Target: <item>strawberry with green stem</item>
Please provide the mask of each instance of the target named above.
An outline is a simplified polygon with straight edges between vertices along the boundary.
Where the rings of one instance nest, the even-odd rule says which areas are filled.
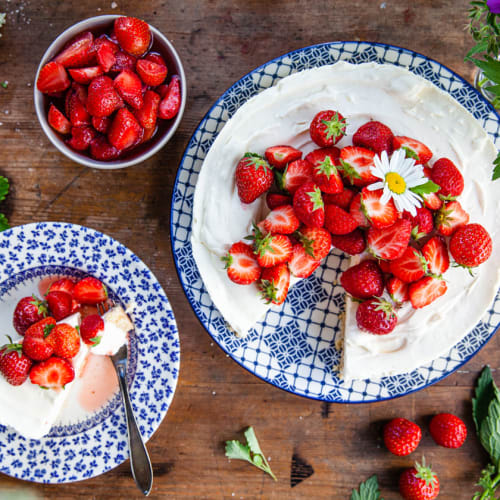
[[[272,168],[265,158],[255,153],[246,153],[238,163],[235,172],[235,180],[239,198],[242,202],[247,204],[251,203],[264,193],[269,190],[274,180],[274,176]]]
[[[293,206],[297,216],[301,222],[308,226],[315,227],[321,227],[324,225],[325,215],[324,205],[320,188],[312,181],[301,186],[295,193],[293,199]]]
[[[6,379],[9,384],[16,386],[23,384],[27,378],[33,362],[22,352],[22,344],[18,343],[13,343],[11,338],[7,337],[9,340],[9,344],[3,346],[0,350],[0,372]]]
[[[426,466],[425,460],[423,457],[421,465],[417,461],[414,467],[405,469],[400,476],[399,483],[399,491],[405,500],[433,500],[438,496],[440,489],[440,484],[437,475],[432,471],[430,467]]]
[[[324,110],[317,113],[311,122],[310,127],[310,135],[312,140],[320,147],[330,147],[334,145],[345,135],[347,124],[345,119],[338,111],[330,110]]]

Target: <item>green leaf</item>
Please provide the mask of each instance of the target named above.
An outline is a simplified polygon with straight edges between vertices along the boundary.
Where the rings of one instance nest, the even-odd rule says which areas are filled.
[[[464,61],[472,60],[471,56],[477,54],[481,52],[485,52],[487,50],[488,46],[488,41],[486,40],[480,42],[473,47],[466,55]]]
[[[9,191],[9,180],[2,176],[0,176],[0,201],[4,200]]]
[[[484,60],[482,60],[475,58],[471,58],[472,62],[481,69],[483,70],[484,76],[490,80],[495,83],[500,83],[500,61],[495,60],[488,56],[486,56]]]
[[[404,146],[401,148],[405,151],[406,155],[406,158],[411,158],[416,160],[417,162],[419,159],[419,157],[417,153],[409,147]]]
[[[490,456],[495,466],[498,468],[500,457],[500,402],[497,397],[490,401],[488,409],[488,415],[481,423],[479,434],[479,436],[481,443]]]
[[[495,159],[493,163],[494,167],[492,178],[493,181],[499,178],[500,178],[500,152],[499,152],[496,159]]]
[[[247,441],[249,447],[252,453],[255,454],[263,455],[262,451],[259,444],[252,426],[251,428],[251,426],[244,431],[244,435]]]
[[[359,491],[353,489],[350,500],[383,500],[380,492],[378,483],[377,476],[372,476],[364,482],[361,483],[359,487]]]
[[[472,400],[472,412],[477,432],[480,430],[482,422],[487,416],[490,403],[493,399],[499,395],[498,390],[494,382],[489,366],[486,366],[481,373],[476,385],[475,396]]]
[[[0,232],[6,230],[10,228],[10,226],[7,219],[4,214],[1,214],[0,212]]]
[[[225,453],[226,457],[230,459],[236,459],[249,461],[251,463],[252,461],[249,447],[243,444],[236,440],[226,441]]]
[[[424,194],[439,192],[440,186],[436,184],[431,180],[429,179],[428,181],[423,184],[410,188],[410,190],[416,194],[420,195]]]

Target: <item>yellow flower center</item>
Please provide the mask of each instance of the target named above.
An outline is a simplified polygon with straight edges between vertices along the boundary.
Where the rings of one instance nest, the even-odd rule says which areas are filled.
[[[400,174],[396,172],[390,172],[386,174],[385,179],[389,189],[393,192],[397,194],[401,194],[405,192],[406,188],[406,182]]]

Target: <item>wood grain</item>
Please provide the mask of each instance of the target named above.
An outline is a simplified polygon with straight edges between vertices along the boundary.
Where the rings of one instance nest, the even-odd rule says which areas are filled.
[[[421,0],[416,2],[399,0],[273,1],[161,1],[117,0],[117,8],[111,9],[111,1],[69,0],[58,2],[47,0],[11,0],[0,5],[9,13],[0,43],[0,80],[9,80],[8,89],[0,89],[0,173],[10,178],[13,189],[5,206],[12,225],[44,220],[68,221],[96,228],[121,241],[147,263],[163,285],[173,306],[181,335],[181,373],[176,395],[167,417],[148,444],[156,472],[152,498],[245,498],[272,499],[317,498],[346,499],[359,481],[377,473],[385,500],[398,499],[397,480],[400,470],[409,465],[412,459],[390,456],[381,443],[381,426],[389,418],[402,415],[421,424],[425,435],[416,456],[433,463],[442,483],[441,499],[469,499],[486,457],[472,432],[461,450],[450,450],[434,446],[427,429],[430,415],[447,410],[463,417],[472,431],[470,401],[475,377],[486,362],[497,368],[500,339],[496,338],[462,369],[433,387],[390,402],[354,405],[329,405],[295,396],[271,387],[239,367],[216,346],[198,322],[185,297],[177,277],[171,253],[169,229],[170,200],[178,164],[190,136],[215,99],[238,78],[270,59],[303,46],[334,40],[365,40],[405,46],[435,59],[471,81],[475,69],[462,58],[473,43],[464,29],[468,4],[467,0]],[[179,52],[186,69],[189,99],[184,119],[173,140],[160,153],[142,164],[122,171],[93,171],[68,161],[47,140],[37,122],[32,101],[33,78],[40,58],[52,40],[65,28],[82,19],[109,12],[141,17],[166,33]],[[138,498],[127,462],[105,475],[79,483],[57,486],[29,484],[0,475],[0,499],[12,494],[29,499]],[[253,425],[279,482],[275,482],[243,462],[229,462],[224,456],[223,441],[239,436],[247,425]],[[313,475],[291,488],[290,481],[292,455],[296,454],[314,469]]]

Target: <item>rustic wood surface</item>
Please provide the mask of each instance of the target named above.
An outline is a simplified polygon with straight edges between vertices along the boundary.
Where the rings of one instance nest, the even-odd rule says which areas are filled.
[[[13,226],[43,220],[72,222],[98,229],[121,241],[148,264],[164,287],[176,313],[182,347],[180,378],[174,400],[165,420],[148,444],[154,466],[155,480],[151,498],[348,498],[353,487],[374,473],[378,475],[385,500],[398,498],[397,481],[399,473],[412,459],[390,456],[381,443],[381,427],[388,418],[404,415],[422,425],[424,436],[416,458],[424,454],[440,476],[443,499],[470,499],[477,479],[487,459],[473,432],[470,400],[475,380],[484,363],[497,367],[500,338],[495,338],[474,359],[446,380],[415,394],[389,402],[355,405],[330,405],[287,394],[257,379],[228,358],[212,341],[191,310],[175,272],[169,236],[170,199],[179,161],[193,131],[216,98],[232,83],[257,66],[288,51],[320,42],[339,40],[363,40],[388,43],[413,49],[441,62],[472,82],[475,68],[462,59],[473,43],[464,28],[467,18],[468,0],[388,0],[244,1],[187,0],[183,1],[93,0],[13,0],[0,2],[0,10],[9,13],[0,41],[0,81],[9,80],[8,89],[0,89],[0,173],[11,180],[12,192],[4,206]],[[80,166],[63,157],[46,139],[35,117],[32,95],[33,79],[40,57],[53,39],[67,27],[84,18],[107,13],[129,14],[146,20],[164,32],[173,42],[185,64],[189,97],[184,119],[173,140],[159,154],[138,166],[119,171],[99,171]],[[63,485],[36,485],[0,475],[0,498],[139,498],[127,462],[107,474],[79,483]],[[224,456],[223,441],[239,436],[248,424],[253,426],[279,480],[276,484],[265,475],[243,462],[229,462]],[[471,432],[463,448],[451,451],[434,445],[427,430],[429,415],[448,410],[464,418]],[[290,482],[291,462],[294,454],[313,468],[314,474],[291,489]]]

